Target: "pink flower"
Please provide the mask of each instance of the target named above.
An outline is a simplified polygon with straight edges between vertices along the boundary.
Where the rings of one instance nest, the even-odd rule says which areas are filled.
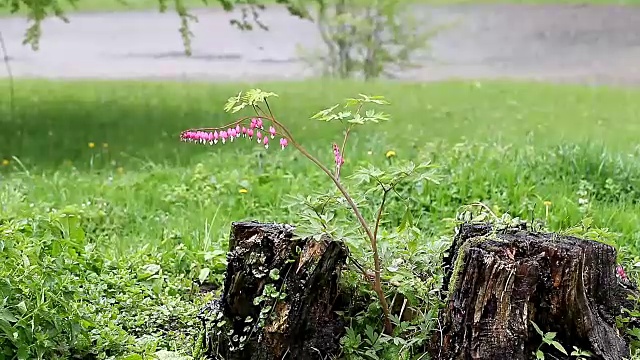
[[[623,280],[627,280],[627,276],[622,266],[621,265],[617,265],[616,270],[617,275]]]
[[[228,141],[233,142],[235,138],[247,137],[251,140],[256,139],[257,143],[268,149],[270,140],[275,138],[278,133],[274,126],[269,126],[268,131],[265,127],[265,123],[262,118],[257,117],[251,119],[249,125],[245,122],[236,122],[227,126],[227,129],[212,129],[190,130],[183,131],[180,135],[180,140],[187,142],[194,142],[203,144],[207,143],[211,145],[216,144],[220,141],[224,144]],[[283,150],[288,146],[288,140],[285,138],[280,138],[280,145]]]
[[[286,146],[287,148],[288,142],[286,138],[282,138],[280,139],[280,143],[282,150],[284,150]]]
[[[340,166],[344,164],[344,159],[340,153],[340,150],[337,144],[334,143],[333,145],[333,149],[336,166],[339,168]]]

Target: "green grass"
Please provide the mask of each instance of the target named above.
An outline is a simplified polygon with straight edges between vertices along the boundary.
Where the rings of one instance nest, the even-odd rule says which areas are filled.
[[[75,6],[66,1],[61,3],[62,9],[66,12],[114,12],[159,9],[159,2],[156,0],[127,0],[123,1],[113,0],[80,0]],[[412,3],[441,5],[454,4],[569,4],[567,5],[578,4],[615,5],[637,5],[639,0],[406,0]],[[210,0],[206,2],[201,0],[183,0],[183,3],[189,8],[221,8],[218,2],[214,0]],[[0,15],[8,15],[10,12],[6,4],[0,2]],[[167,2],[169,10],[173,8],[173,2],[169,1]],[[22,15],[26,13],[21,9],[16,13]]]
[[[291,149],[263,148],[248,141],[213,147],[179,143],[178,132],[189,127],[222,125],[234,119],[220,109],[228,97],[255,86],[280,94],[272,108],[306,146],[328,164],[332,162],[331,143],[340,140],[339,128],[307,119],[312,113],[361,92],[386,96],[392,105],[385,109],[394,119],[354,134],[344,170],[345,184],[357,194],[360,190],[345,178],[360,166],[371,163],[384,169],[391,162],[432,160],[442,184],[400,188],[404,201],[391,201],[384,229],[390,231],[399,223],[407,205],[413,212],[420,235],[411,246],[427,253],[413,260],[412,266],[437,268],[441,251],[454,231],[447,219],[455,216],[461,206],[481,200],[499,214],[546,220],[550,230],[569,229],[590,217],[596,229],[608,229],[602,239],[619,248],[624,265],[640,261],[640,153],[636,145],[640,134],[640,90],[503,82],[450,82],[429,84],[324,82],[241,84],[212,84],[113,82],[18,81],[16,85],[16,110],[11,119],[9,96],[0,96],[0,157],[9,163],[0,167],[0,234],[0,251],[8,255],[0,265],[0,279],[14,279],[12,283],[0,282],[0,299],[7,298],[14,321],[0,311],[0,352],[50,350],[55,343],[67,346],[46,354],[109,354],[152,353],[160,349],[190,352],[197,332],[195,315],[203,299],[196,286],[203,269],[211,269],[206,281],[216,287],[222,280],[230,222],[249,219],[299,224],[300,206],[288,206],[288,195],[306,195],[331,189],[319,172]],[[382,242],[385,262],[408,255],[406,242]],[[364,264],[371,261],[365,244],[353,239],[352,249]],[[46,334],[36,338],[30,326],[33,318],[38,326],[35,333]],[[19,342],[6,338],[6,332],[19,334]],[[384,153],[395,149],[397,157],[387,160]],[[86,337],[71,338],[72,327]],[[43,293],[59,302],[40,301]],[[544,201],[553,203],[546,218]],[[581,235],[597,237],[599,233],[579,231]],[[5,92],[8,84],[2,81],[0,91]],[[424,287],[439,287],[437,280]],[[364,206],[368,219],[373,211]]]
[[[537,145],[554,145],[564,143],[597,143],[615,150],[634,150],[640,132],[640,90],[601,87],[563,86],[527,83],[493,82],[475,84],[471,82],[448,82],[432,84],[384,83],[365,84],[317,81],[284,83],[242,84],[166,83],[20,81],[16,87],[16,121],[9,121],[8,82],[0,82],[0,93],[6,94],[0,101],[4,141],[0,142],[0,158],[16,156],[26,165],[40,167],[71,162],[76,166],[86,167],[97,162],[137,166],[148,161],[175,164],[184,163],[205,150],[182,146],[176,143],[180,131],[190,127],[215,126],[230,122],[233,117],[221,111],[226,99],[241,90],[254,86],[277,92],[281,97],[273,105],[300,139],[311,146],[323,146],[338,139],[334,127],[325,127],[308,119],[314,112],[360,92],[385,95],[391,103],[388,110],[397,120],[364,131],[355,138],[362,151],[373,150],[379,155],[391,147],[404,156],[412,156],[424,143],[441,140],[456,142],[466,139],[472,142],[500,140],[509,143],[527,138]],[[383,138],[384,146],[370,138]],[[221,154],[229,150],[213,149],[214,153]],[[89,141],[97,144],[95,149],[88,148]],[[104,143],[108,144],[108,149],[101,148]]]

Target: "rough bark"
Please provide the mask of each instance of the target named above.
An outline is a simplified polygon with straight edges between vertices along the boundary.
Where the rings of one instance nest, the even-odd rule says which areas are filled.
[[[626,297],[630,290],[620,285],[615,274],[616,253],[614,248],[602,243],[557,235],[528,232],[524,228],[496,231],[487,225],[462,225],[444,262],[447,273],[445,280],[449,285],[446,307],[441,315],[442,331],[435,333],[431,343],[434,359],[481,359],[508,360],[531,359],[542,339],[530,323],[535,322],[544,332],[557,332],[556,339],[570,353],[573,346],[590,351],[594,354],[590,359],[618,360],[629,356],[628,345],[616,328],[615,317],[622,314],[622,306],[628,306]],[[542,351],[559,359],[569,359],[552,346],[544,345]]]
[[[293,227],[285,225],[240,222],[232,224],[228,258],[228,266],[222,296],[205,307],[200,316],[206,330],[204,347],[208,356],[228,360],[243,360],[324,359],[339,352],[339,339],[343,335],[345,324],[336,313],[340,306],[338,284],[341,270],[347,258],[347,249],[343,244],[324,237],[319,241],[311,239],[293,239]],[[264,293],[271,288],[271,295]]]

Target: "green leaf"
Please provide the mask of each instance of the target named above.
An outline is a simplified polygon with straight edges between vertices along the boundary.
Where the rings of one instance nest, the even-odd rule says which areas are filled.
[[[27,312],[27,308],[24,300],[16,305],[16,308],[21,312],[19,313],[23,314]]]
[[[161,271],[161,266],[157,264],[150,264],[143,266],[139,275],[139,278],[142,280],[148,279],[157,274]]]
[[[629,329],[626,331],[628,334],[633,336],[639,339],[640,339],[640,328],[634,328],[636,327]]]
[[[272,92],[266,92],[260,89],[252,89],[247,91],[245,96],[243,99],[247,104],[251,106],[256,105],[259,103],[264,103],[268,97],[277,97],[278,95]]]
[[[547,332],[544,336],[544,338],[548,340],[552,340],[556,337],[557,333],[555,332]]]
[[[6,338],[10,340],[16,345],[16,341],[14,338],[13,334],[15,331],[14,327],[8,322],[5,320],[0,319],[0,328],[4,333]]]
[[[143,360],[143,357],[141,355],[137,354],[130,354],[126,356],[121,358],[120,360]]]
[[[541,350],[537,350],[536,353],[536,359],[544,360],[545,358],[544,354]]]
[[[210,269],[208,268],[204,268],[200,270],[198,278],[201,284],[205,282],[208,278],[210,273]]]
[[[552,345],[561,352],[566,355],[568,355],[566,350],[565,349],[559,342],[553,340]]]
[[[398,227],[398,232],[402,232],[414,225],[413,224],[413,217],[411,209],[407,207],[404,214]]]
[[[275,268],[273,269],[271,269],[269,273],[269,276],[272,280],[277,281],[280,277],[279,269]]]
[[[10,323],[14,323],[18,321],[18,319],[7,309],[3,309],[1,310],[0,311],[0,319],[4,320]]]
[[[178,354],[180,353],[164,350],[162,350],[157,352],[153,355],[159,360],[189,360],[192,358],[190,357],[185,356]]]
[[[26,360],[30,359],[30,354],[29,347],[25,344],[24,344],[19,347],[17,352],[17,356],[19,360]]]
[[[228,99],[224,107],[225,112],[234,112],[236,111],[232,111],[237,104],[241,101],[241,98],[242,92],[239,92],[237,96],[231,97]]]
[[[537,333],[544,337],[544,334],[538,326],[532,321],[530,321],[530,322],[534,328]]]
[[[334,106],[330,108],[324,109],[315,114],[311,117],[312,120],[329,121],[333,120],[337,118],[337,115],[333,114],[333,111],[340,105],[334,105]]]
[[[363,125],[361,124],[365,124],[365,120],[360,114],[356,114],[353,118],[347,121],[349,123]]]

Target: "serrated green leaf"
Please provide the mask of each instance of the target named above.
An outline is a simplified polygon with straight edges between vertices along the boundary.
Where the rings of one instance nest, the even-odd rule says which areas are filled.
[[[227,101],[224,107],[225,112],[234,112],[236,111],[232,111],[237,105],[241,100],[242,92],[239,92],[237,96],[233,97],[230,97]]]
[[[312,120],[329,121],[333,120],[336,115],[332,112],[340,105],[333,105],[335,106],[325,109],[324,109],[315,114],[311,117]]]

